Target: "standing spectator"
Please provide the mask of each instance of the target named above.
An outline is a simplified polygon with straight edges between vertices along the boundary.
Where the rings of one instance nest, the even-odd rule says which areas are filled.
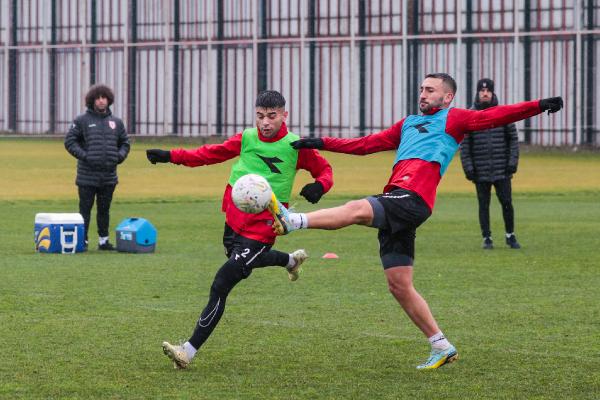
[[[88,232],[91,212],[95,199],[97,200],[97,222],[99,241],[98,250],[115,250],[114,246],[109,242],[109,211],[115,187],[118,182],[117,171],[117,165],[123,162],[129,153],[130,147],[128,136],[122,120],[112,115],[110,108],[114,101],[113,91],[107,86],[99,84],[91,87],[85,96],[86,112],[76,117],[71,126],[65,138],[65,149],[77,159],[77,172],[76,183],[78,187],[79,201],[79,211],[84,220],[86,249],[88,242]]]
[[[493,249],[493,242],[491,234],[489,209],[491,194],[491,187],[494,186],[496,194],[501,205],[505,227],[506,244],[514,249],[520,249],[519,244],[514,233],[514,212],[512,203],[511,186],[512,175],[517,171],[519,154],[517,129],[514,123],[496,127],[486,130],[472,132],[466,136],[460,147],[462,164],[466,177],[475,184],[479,205],[479,221],[483,238],[483,249]],[[494,81],[485,77],[477,82],[477,92],[472,109],[481,110],[498,105],[498,100],[494,90]]]

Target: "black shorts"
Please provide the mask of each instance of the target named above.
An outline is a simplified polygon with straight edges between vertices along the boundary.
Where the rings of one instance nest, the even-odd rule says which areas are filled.
[[[242,270],[244,278],[247,278],[251,273],[253,268],[266,266],[261,264],[262,256],[271,250],[272,245],[263,243],[252,239],[250,239],[238,234],[225,222],[223,241],[226,257],[234,260],[236,263]]]
[[[380,245],[380,256],[384,269],[399,266],[413,266],[416,228],[429,218],[432,212],[423,199],[414,192],[404,189],[397,189],[387,193],[373,196],[367,198],[373,209],[374,216],[372,226],[379,229],[378,237]]]

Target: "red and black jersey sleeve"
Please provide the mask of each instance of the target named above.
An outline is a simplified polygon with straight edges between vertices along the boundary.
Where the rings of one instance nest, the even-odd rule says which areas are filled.
[[[404,118],[387,129],[379,132],[370,134],[366,136],[355,138],[341,138],[323,137],[324,146],[323,150],[341,153],[360,155],[372,154],[377,152],[397,149],[400,143]]]
[[[208,144],[195,149],[184,149],[180,148],[170,150],[171,163],[192,167],[215,164],[229,160],[240,155],[241,147],[242,133],[239,133],[220,144]]]
[[[495,127],[502,126],[522,120],[536,115],[540,113],[539,100],[534,100],[508,105],[501,105],[481,110],[471,110],[456,108],[449,110],[446,127],[446,132],[452,136],[460,143],[463,139],[465,133],[473,131],[487,130]]]

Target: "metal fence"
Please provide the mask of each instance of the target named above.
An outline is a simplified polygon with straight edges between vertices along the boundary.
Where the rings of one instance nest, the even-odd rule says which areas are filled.
[[[565,100],[565,110],[552,116],[535,117],[518,124],[522,141],[538,145],[600,145],[599,127],[600,111],[595,98],[600,89],[597,67],[600,60],[600,0],[371,0],[127,0],[0,0],[0,130],[19,133],[65,133],[72,119],[83,110],[83,96],[90,85],[99,81],[114,88],[116,96],[113,112],[124,119],[131,134],[151,136],[166,135],[194,136],[231,135],[254,123],[253,101],[258,91],[268,88],[282,91],[288,102],[290,129],[302,135],[355,136],[386,128],[402,117],[417,111],[418,88],[426,72],[448,72],[456,78],[459,87],[454,106],[469,107],[472,103],[478,78],[487,77],[496,80],[496,92],[502,104],[561,94]]]

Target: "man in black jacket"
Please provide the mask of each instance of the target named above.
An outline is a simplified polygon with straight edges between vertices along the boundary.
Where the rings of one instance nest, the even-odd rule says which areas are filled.
[[[491,188],[493,184],[501,205],[505,227],[506,244],[515,250],[521,248],[514,233],[514,212],[512,203],[511,186],[512,175],[517,171],[519,153],[518,144],[518,136],[516,126],[511,124],[468,134],[460,145],[462,166],[467,179],[474,182],[476,187],[479,205],[479,220],[483,238],[483,249],[493,249],[490,225],[489,209],[491,194]],[[494,91],[494,83],[491,79],[485,78],[478,81],[477,86],[477,92],[472,109],[481,110],[498,105],[498,100]]]
[[[67,151],[77,159],[77,174],[76,183],[78,187],[79,199],[79,210],[84,219],[86,248],[88,241],[88,233],[91,210],[95,199],[97,200],[97,223],[99,239],[98,250],[115,250],[114,246],[109,241],[109,211],[115,187],[118,182],[117,171],[117,165],[123,162],[129,153],[130,147],[128,136],[122,120],[112,115],[110,108],[114,101],[114,95],[111,89],[104,85],[93,85],[85,96],[86,112],[76,117],[67,133],[64,144]]]

